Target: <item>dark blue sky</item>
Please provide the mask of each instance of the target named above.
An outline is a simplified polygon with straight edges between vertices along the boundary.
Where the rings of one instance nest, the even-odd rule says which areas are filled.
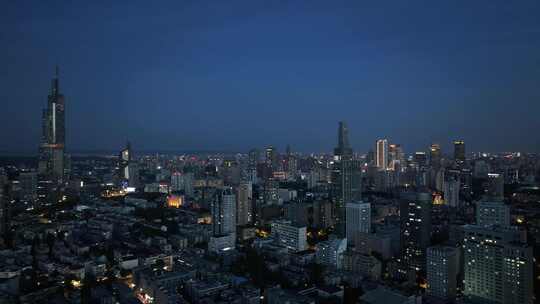
[[[20,1],[4,1],[0,8],[0,93],[1,107],[0,150],[16,152],[37,152],[40,130],[40,111],[44,106],[55,64],[61,65],[61,88],[67,99],[68,150],[97,150],[118,149],[128,137],[137,149],[185,150],[202,149],[246,150],[252,147],[273,144],[282,150],[288,142],[299,151],[330,151],[336,145],[337,120],[348,121],[353,148],[366,152],[380,136],[402,144],[407,152],[423,149],[432,142],[441,142],[447,153],[451,139],[464,138],[470,150],[508,151],[515,150],[540,152],[540,1],[225,1],[113,1],[58,1]]]

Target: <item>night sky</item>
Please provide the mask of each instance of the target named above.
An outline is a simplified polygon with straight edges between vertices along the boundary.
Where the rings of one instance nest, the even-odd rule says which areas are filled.
[[[441,143],[448,154],[451,140],[458,138],[466,140],[468,150],[540,152],[540,1],[276,1],[113,1],[26,1],[3,1],[0,7],[0,122],[0,151],[37,154],[41,124],[41,109],[45,106],[55,65],[60,64],[61,89],[66,97],[67,119],[67,150],[118,150],[129,138],[136,150],[218,150],[241,151],[272,144],[282,151],[289,142],[296,151],[330,152],[337,142],[337,121],[348,121],[353,149],[364,152],[373,147],[375,139],[385,137],[404,146],[406,152],[425,149],[432,142]]]

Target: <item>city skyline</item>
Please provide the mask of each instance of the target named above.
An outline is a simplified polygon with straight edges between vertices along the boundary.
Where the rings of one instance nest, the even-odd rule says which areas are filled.
[[[0,98],[18,102],[5,102],[0,120],[17,127],[18,141],[12,141],[13,133],[8,127],[0,131],[4,152],[35,154],[40,126],[35,123],[50,78],[56,64],[61,66],[64,92],[70,103],[66,110],[67,140],[71,151],[90,150],[116,150],[128,139],[141,150],[213,150],[246,151],[253,147],[274,145],[281,150],[290,143],[295,151],[312,152],[332,151],[335,121],[348,121],[351,147],[356,151],[369,151],[376,139],[385,138],[403,145],[406,151],[426,150],[432,142],[441,144],[443,153],[450,151],[452,140],[464,139],[470,151],[540,151],[540,141],[523,135],[540,126],[533,113],[539,112],[537,72],[540,44],[539,23],[534,13],[538,10],[538,3],[526,1],[512,7],[499,2],[465,4],[444,7],[413,4],[369,6],[348,3],[331,6],[317,1],[310,4],[256,4],[239,1],[228,5],[186,4],[153,9],[145,25],[137,22],[150,8],[134,4],[123,23],[115,22],[126,13],[121,5],[106,7],[93,3],[85,7],[68,4],[15,3],[8,5],[2,35],[8,43],[1,51],[6,72],[0,80],[3,88]],[[108,12],[103,18],[103,27],[89,26],[91,18],[104,9]],[[22,56],[30,60],[13,60]]]
[[[36,304],[95,303],[140,304],[218,303],[239,304],[411,304],[534,304],[540,299],[540,150],[540,82],[540,1],[479,1],[370,3],[359,1],[181,1],[153,3],[141,2],[76,2],[23,0],[7,3],[0,14],[0,64],[6,67],[0,78],[0,122],[0,303]]]

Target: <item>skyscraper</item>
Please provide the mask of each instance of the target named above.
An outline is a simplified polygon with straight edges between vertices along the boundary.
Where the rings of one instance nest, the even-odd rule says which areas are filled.
[[[398,170],[402,165],[403,167],[405,159],[404,155],[403,150],[400,144],[390,144],[388,147],[388,168],[392,170]]]
[[[60,182],[64,179],[65,159],[65,101],[64,96],[60,93],[59,84],[59,72],[57,66],[55,78],[52,81],[51,91],[48,97],[47,107],[42,111],[42,130],[41,143],[39,149],[39,173],[49,178]]]
[[[249,225],[252,221],[252,182],[241,182],[238,188],[237,213],[237,225]]]
[[[431,223],[432,197],[431,193],[427,192],[419,192],[413,198],[402,200],[400,207],[401,235],[402,257],[406,267],[418,271],[425,268],[426,262],[426,248],[430,245]]]
[[[464,162],[466,158],[465,143],[463,140],[457,140],[455,141],[454,142],[454,160],[459,163],[463,163]]]
[[[130,166],[132,159],[132,155],[131,144],[128,142],[126,146],[123,150],[121,150],[119,157],[119,170],[120,170],[119,174],[121,179],[124,180],[129,181],[130,177]]]
[[[489,199],[497,201],[501,201],[504,200],[504,177],[502,174],[492,173],[488,173],[487,178],[487,191],[486,195]]]
[[[352,148],[350,147],[348,135],[348,128],[346,122],[342,121],[340,121],[338,127],[338,144],[336,148],[334,150],[334,158],[337,160],[345,159],[349,159],[352,158]]]
[[[361,161],[353,159],[352,150],[349,144],[348,135],[348,129],[345,122],[340,122],[338,130],[338,145],[334,150],[334,161],[333,170],[331,175],[332,181],[333,196],[335,204],[336,224],[336,231],[339,237],[344,238],[346,234],[346,229],[345,225],[346,217],[345,206],[348,202],[361,199]]]
[[[346,237],[351,245],[359,233],[371,233],[371,204],[362,202],[349,202],[346,206]]]
[[[376,141],[376,165],[379,169],[384,170],[386,170],[388,166],[388,154],[389,148],[387,139],[381,139]]]
[[[439,144],[438,144],[435,143],[430,146],[430,162],[432,167],[436,169],[437,169],[440,167],[441,163],[441,148]]]
[[[432,296],[442,299],[449,300],[455,298],[456,294],[458,269],[459,265],[459,253],[457,248],[446,246],[435,246],[427,248],[427,280],[428,284],[427,293]]]
[[[270,146],[266,148],[265,153],[265,162],[268,168],[272,168],[271,169],[272,172],[278,170],[278,155],[276,149],[272,146]]]
[[[213,234],[208,243],[208,250],[211,252],[217,253],[230,250],[235,248],[236,238],[236,197],[231,188],[226,186],[225,188],[217,192],[214,199],[211,204],[212,224]]]
[[[231,188],[230,187],[226,187],[218,192],[215,198],[212,203],[211,208],[212,215],[213,233],[216,236],[232,234],[235,234],[236,230],[236,197]]]

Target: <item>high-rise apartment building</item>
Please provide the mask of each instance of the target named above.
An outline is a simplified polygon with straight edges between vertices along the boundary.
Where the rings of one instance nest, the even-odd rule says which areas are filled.
[[[434,246],[427,249],[427,281],[428,285],[427,290],[427,294],[431,296],[446,300],[451,300],[456,297],[457,283],[457,278],[459,266],[459,253],[458,248],[446,246]]]
[[[218,192],[211,205],[213,232],[215,236],[221,235],[236,234],[236,197],[231,188],[230,187],[226,187]]]
[[[208,250],[211,252],[218,253],[235,248],[236,238],[236,197],[231,188],[230,187],[226,187],[216,193],[211,205],[212,222],[213,234],[208,243]]]
[[[506,227],[510,226],[510,209],[507,205],[502,202],[478,202],[476,206],[476,213],[477,225],[484,227],[495,225],[500,226]]]
[[[470,303],[533,304],[533,269],[534,263],[532,246],[527,245],[524,232],[511,227],[505,227],[495,226],[483,227],[479,225],[466,225],[464,229],[465,235],[463,242],[464,262],[464,297]]]
[[[426,249],[430,246],[431,226],[432,194],[428,192],[419,192],[414,195],[415,197],[405,199],[401,202],[400,209],[401,235],[402,257],[404,263],[407,268],[417,270],[425,269],[426,261]]]
[[[253,219],[252,208],[252,186],[251,182],[241,182],[238,188],[237,203],[237,225],[247,225],[251,223]]]

